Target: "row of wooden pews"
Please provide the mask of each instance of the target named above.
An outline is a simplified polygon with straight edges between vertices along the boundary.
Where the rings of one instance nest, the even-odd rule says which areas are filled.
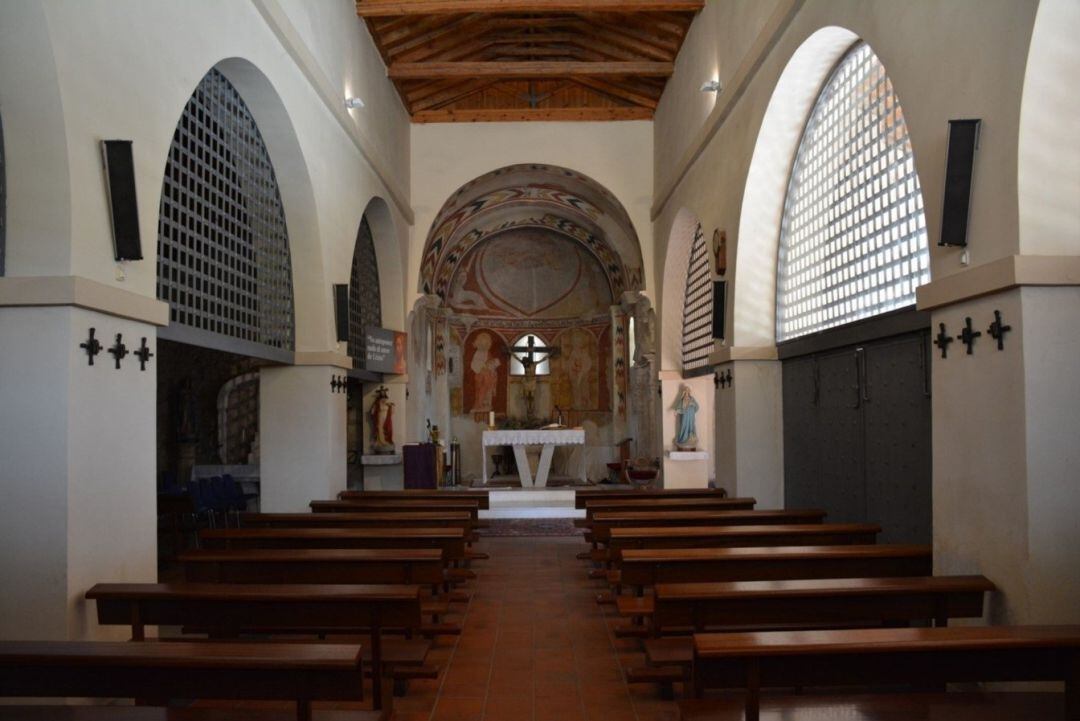
[[[939,718],[961,717],[973,708],[977,718],[1080,718],[1080,627],[948,627],[950,619],[984,617],[984,596],[996,586],[983,576],[934,576],[930,546],[875,543],[881,527],[871,524],[832,524],[821,509],[754,510],[754,499],[724,498],[721,490],[631,492],[610,497],[599,492],[579,495],[578,502],[586,511],[586,539],[593,549],[578,556],[591,561],[590,577],[602,580],[610,590],[598,595],[597,602],[612,606],[627,623],[614,629],[616,636],[641,639],[646,666],[626,670],[630,683],[658,683],[666,697],[681,683],[687,699],[679,704],[684,718],[699,721],[762,718],[762,689],[799,689],[799,695],[765,695],[765,717],[794,721],[830,718]],[[800,690],[852,686],[873,692],[889,686],[941,692],[947,682],[1022,681],[1066,681],[1065,695],[1007,694],[1001,699],[963,694],[866,695],[827,701]],[[985,712],[1000,706],[1001,715]],[[743,690],[734,699],[730,689]]]
[[[445,620],[457,603],[467,602],[471,563],[487,556],[471,547],[477,541],[478,509],[487,506],[486,493],[343,492],[340,512],[299,514],[241,514],[239,528],[202,530],[199,548],[179,555],[184,580],[168,583],[99,583],[85,593],[96,606],[99,624],[129,626],[133,643],[10,643],[0,645],[0,694],[7,696],[84,696],[135,698],[138,706],[115,712],[136,719],[164,719],[163,708],[173,699],[200,699],[195,706],[167,709],[169,719],[190,716],[193,721],[250,717],[254,721],[281,717],[280,711],[207,708],[213,700],[293,700],[297,719],[338,718],[341,713],[311,707],[316,701],[358,701],[365,698],[363,679],[370,678],[371,712],[349,711],[342,719],[389,719],[393,695],[406,693],[408,680],[438,676],[426,659],[434,637],[461,633],[458,624]],[[27,712],[46,720],[81,714],[115,717],[97,707],[46,707]],[[178,627],[180,635],[149,638],[147,626]],[[169,673],[164,667],[185,669],[183,674]]]

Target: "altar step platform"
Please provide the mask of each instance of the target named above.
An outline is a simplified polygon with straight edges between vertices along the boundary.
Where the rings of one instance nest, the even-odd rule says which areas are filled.
[[[488,488],[490,510],[479,510],[479,518],[486,519],[533,518],[585,518],[585,510],[575,508],[575,487],[595,489],[600,488],[609,488],[613,490],[625,490],[631,487],[624,485],[583,485],[570,478],[563,479],[556,477],[550,480],[556,485],[542,488],[521,488],[516,477],[496,477],[489,480],[488,485],[474,484],[473,488]],[[499,483],[514,483],[519,487],[510,487]],[[562,487],[558,486],[561,480],[565,483]]]

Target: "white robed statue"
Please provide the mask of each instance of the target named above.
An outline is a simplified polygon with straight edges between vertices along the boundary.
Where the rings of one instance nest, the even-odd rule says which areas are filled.
[[[676,426],[675,445],[678,451],[696,451],[697,438],[696,433],[696,413],[699,408],[697,401],[691,396],[689,387],[683,385],[674,406],[676,414]]]

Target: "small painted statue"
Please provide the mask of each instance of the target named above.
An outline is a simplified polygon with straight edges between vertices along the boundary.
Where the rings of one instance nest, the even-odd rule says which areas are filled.
[[[376,454],[394,454],[393,431],[393,423],[392,419],[394,404],[388,400],[388,388],[380,387],[376,392],[376,397],[369,413],[372,426],[372,451]]]
[[[699,408],[697,401],[691,396],[689,386],[682,386],[674,407],[676,414],[676,425],[675,446],[678,451],[695,451],[697,442],[696,429],[696,413]]]

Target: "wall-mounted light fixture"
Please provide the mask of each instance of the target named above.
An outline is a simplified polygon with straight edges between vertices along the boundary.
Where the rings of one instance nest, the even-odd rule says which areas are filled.
[[[700,89],[701,92],[711,92],[718,93],[722,91],[722,85],[718,79],[711,79],[703,84]]]
[[[362,99],[358,97],[348,97],[344,100],[346,109],[360,109],[366,107]]]

